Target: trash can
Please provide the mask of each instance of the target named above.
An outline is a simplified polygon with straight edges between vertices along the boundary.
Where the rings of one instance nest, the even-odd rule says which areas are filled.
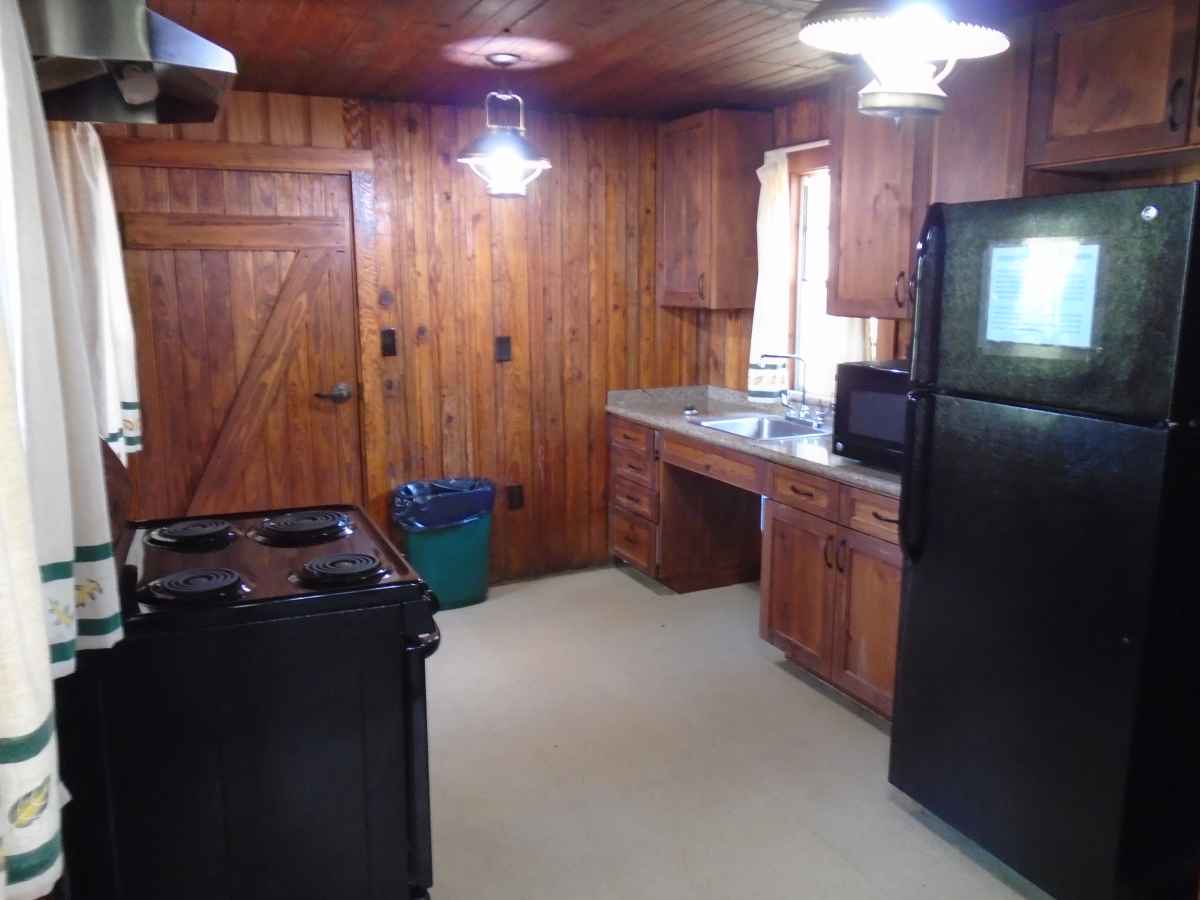
[[[392,498],[392,517],[394,525],[403,533],[403,543],[408,560],[437,596],[442,609],[456,608],[481,602],[486,599],[488,587],[490,531],[495,492],[495,485],[487,479],[458,478],[410,482],[395,489]]]

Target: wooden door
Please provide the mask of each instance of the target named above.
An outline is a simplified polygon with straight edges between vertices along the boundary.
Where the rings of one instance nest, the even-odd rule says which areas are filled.
[[[708,263],[711,251],[713,118],[711,113],[701,113],[661,126],[659,141],[659,207],[658,294],[660,306],[704,306]]]
[[[766,503],[766,526],[763,543],[760,627],[762,636],[780,648],[793,660],[825,678],[831,678],[831,645],[835,580],[835,546],[837,525],[774,501]]]
[[[902,556],[899,546],[841,527],[838,532],[836,564],[838,570],[832,644],[832,682],[845,691],[886,716],[891,716],[893,707],[901,594]]]
[[[144,518],[362,501],[357,320],[352,264],[349,178],[343,175],[232,171],[120,166],[113,168],[136,336],[143,415],[144,452],[133,457],[134,515]]]
[[[1126,155],[1181,146],[1188,140],[1197,34],[1197,5],[1195,0],[1083,0],[1040,15],[1037,24],[1029,132],[1029,161],[1032,165]]]
[[[831,88],[831,142],[834,156],[831,168],[831,252],[827,309],[831,315],[901,319],[911,315],[908,285],[916,235],[923,219],[929,191],[930,122],[906,120],[898,124],[894,120],[863,115],[857,109],[857,90],[870,78],[857,68]]]

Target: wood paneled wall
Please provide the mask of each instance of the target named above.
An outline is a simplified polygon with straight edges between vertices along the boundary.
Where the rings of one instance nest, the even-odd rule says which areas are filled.
[[[787,104],[774,108],[774,129],[776,146],[787,146],[830,138],[829,105],[828,88],[819,88],[805,93]]]
[[[374,159],[378,327],[396,329],[398,354],[381,360],[387,474],[394,485],[416,478],[469,474],[490,477],[499,484],[494,545],[494,577],[504,579],[594,564],[607,560],[607,454],[604,406],[609,389],[704,383],[742,387],[748,361],[751,313],[660,309],[654,303],[656,122],[531,113],[529,136],[555,166],[534,183],[526,200],[489,200],[477,178],[455,161],[457,151],[483,128],[482,109],[236,92],[220,120],[212,125],[111,127],[106,132],[140,137],[233,141],[283,146],[370,149]],[[495,362],[495,339],[512,338],[512,361]],[[523,486],[524,508],[509,511],[504,488]]]

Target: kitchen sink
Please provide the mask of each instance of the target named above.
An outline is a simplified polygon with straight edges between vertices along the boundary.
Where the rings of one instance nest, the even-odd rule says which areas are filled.
[[[772,441],[825,435],[829,433],[828,427],[815,427],[809,423],[791,420],[781,416],[751,416],[702,421],[697,424],[704,427],[757,441]]]

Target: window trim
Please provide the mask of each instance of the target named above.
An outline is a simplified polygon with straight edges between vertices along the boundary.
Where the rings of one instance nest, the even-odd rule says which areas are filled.
[[[799,239],[801,223],[803,194],[801,183],[804,176],[832,166],[831,146],[827,145],[795,151],[788,154],[790,215],[790,229],[789,288],[788,341],[789,352],[795,352],[799,285]],[[787,359],[787,383],[794,386],[796,382],[796,361]]]

